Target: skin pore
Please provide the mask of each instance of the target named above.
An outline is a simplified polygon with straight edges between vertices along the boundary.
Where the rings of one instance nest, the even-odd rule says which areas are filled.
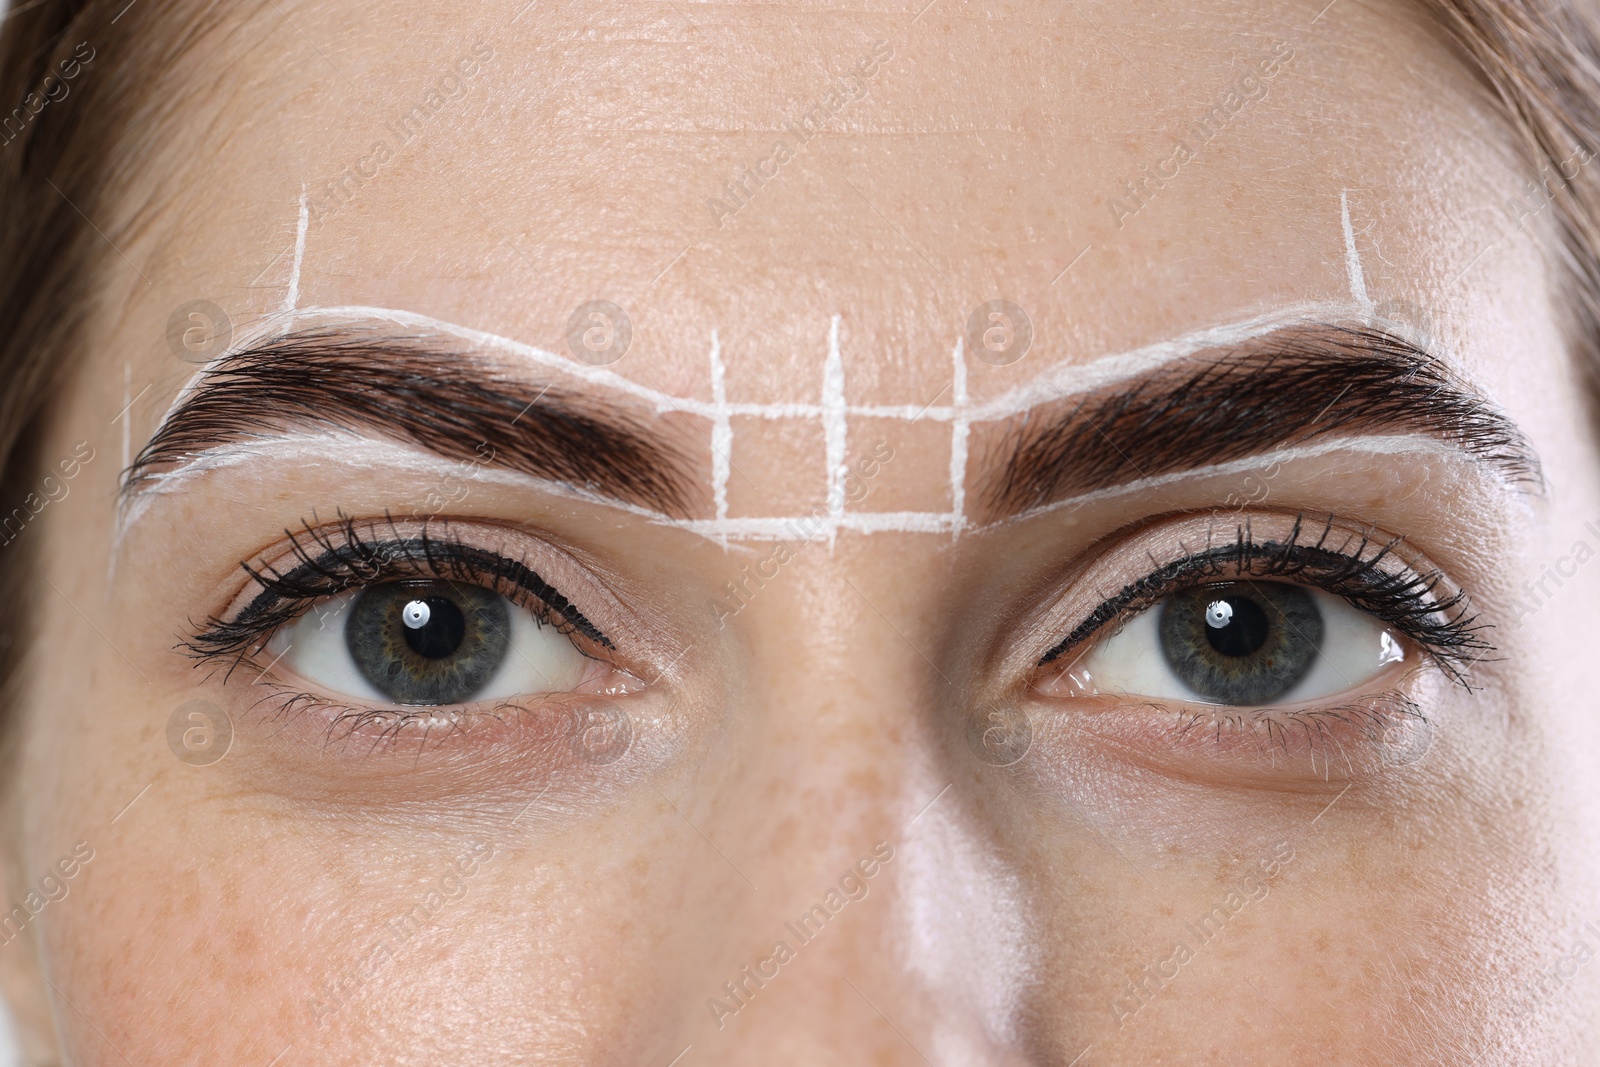
[[[81,1063],[1060,1063],[1563,1063],[1596,1042],[1598,977],[1577,948],[1600,913],[1587,639],[1596,624],[1599,473],[1545,226],[1505,214],[1527,176],[1504,120],[1435,30],[1405,5],[1202,2],[1161,18],[1113,3],[888,9],[643,4],[549,8],[509,4],[240,5],[216,41],[148,89],[180,102],[141,158],[108,236],[83,364],[39,448],[51,463],[88,441],[97,456],[36,521],[38,623],[24,666],[5,874],[15,902],[82,841],[94,855],[0,953],[0,973],[34,1059]],[[1454,628],[1356,613],[1397,658],[1283,713],[1232,712],[1115,687],[1117,622],[1062,650],[1082,621],[1162,568],[1229,545],[1254,580],[1291,581],[1321,549],[1367,565],[1336,592],[1359,599],[1374,577],[1421,585]],[[531,570],[571,609],[551,615],[586,656],[527,664],[571,691],[398,716],[312,678],[322,628],[284,615],[279,644],[239,624],[318,577],[295,568],[337,549],[368,566],[491,565],[502,590]],[[1376,336],[1403,339],[1476,423],[1371,418],[1387,389],[1287,365],[1291,347],[1352,369]],[[194,299],[223,308],[233,344],[209,368],[260,375],[256,392],[169,349],[169,318]],[[575,359],[568,319],[591,300],[625,309],[632,339],[613,363]],[[970,344],[972,311],[995,299],[1026,310],[1033,340],[1019,359]],[[1217,447],[1273,389],[1306,419],[1240,452]],[[224,758],[184,762],[179,739],[197,700],[232,731]],[[1122,402],[1227,362],[1237,388],[1177,390],[1140,422]],[[1055,469],[1007,478],[1022,456],[1056,456]],[[1065,450],[1024,446],[1052,418]],[[335,374],[356,347],[367,373]]]

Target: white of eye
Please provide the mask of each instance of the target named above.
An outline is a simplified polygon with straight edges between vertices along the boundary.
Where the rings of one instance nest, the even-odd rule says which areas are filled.
[[[1405,649],[1392,629],[1340,598],[1317,589],[1307,588],[1324,620],[1322,644],[1307,674],[1277,701],[1281,704],[1303,703],[1355,689],[1405,657]],[[1089,651],[1070,671],[1078,687],[1133,697],[1214,703],[1183,682],[1170,666],[1161,646],[1159,603],[1142,612]],[[1213,609],[1229,606],[1220,602],[1207,607],[1206,623],[1213,626],[1226,625],[1232,614],[1230,607],[1225,619],[1219,610],[1213,620]]]
[[[264,648],[268,663],[278,663],[321,688],[348,699],[383,704],[392,702],[369,682],[349,652],[344,629],[351,605],[362,591],[357,588],[313,606],[301,618],[277,631]],[[582,681],[592,661],[580,653],[571,639],[551,627],[542,625],[529,610],[510,604],[511,636],[504,661],[482,688],[468,698],[472,702],[509,699],[522,696],[573,691]],[[416,628],[426,624],[431,613],[425,602],[413,601],[402,609],[403,624]]]

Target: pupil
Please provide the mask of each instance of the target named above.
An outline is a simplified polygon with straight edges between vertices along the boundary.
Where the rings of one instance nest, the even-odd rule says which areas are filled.
[[[1269,622],[1266,612],[1254,600],[1241,596],[1231,596],[1213,603],[1212,610],[1220,604],[1226,604],[1230,611],[1224,624],[1220,626],[1209,625],[1205,628],[1207,639],[1212,649],[1223,655],[1237,658],[1253,654],[1265,644],[1268,638]],[[1217,610],[1214,616],[1208,611],[1208,621],[1224,614]]]
[[[423,612],[410,610],[419,600],[407,605],[407,624],[402,628],[407,645],[418,655],[432,659],[443,658],[452,654],[459,648],[465,636],[466,620],[463,611],[452,601],[443,597],[429,597],[419,602],[426,608],[425,622],[415,628],[410,625],[411,618],[423,616]]]

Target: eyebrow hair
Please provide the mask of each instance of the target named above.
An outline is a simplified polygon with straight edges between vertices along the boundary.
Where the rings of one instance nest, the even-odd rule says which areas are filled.
[[[981,497],[998,519],[1076,495],[1110,488],[1146,478],[1198,469],[1334,436],[1400,432],[1435,436],[1470,457],[1495,465],[1514,482],[1543,485],[1538,458],[1515,424],[1461,384],[1439,359],[1395,335],[1369,328],[1318,324],[1287,328],[1215,355],[1184,358],[1135,378],[1056,405],[1057,415],[1036,410],[1022,415],[990,451],[1002,457]]]
[[[257,437],[270,430],[321,427],[392,438],[451,460],[486,462],[482,449],[489,447],[491,464],[588,490],[676,517],[689,517],[691,496],[682,455],[625,413],[550,385],[495,371],[480,358],[421,335],[398,335],[357,327],[323,327],[271,337],[219,358],[205,370],[127,469],[123,492],[130,495],[164,469],[182,463],[211,448]]]

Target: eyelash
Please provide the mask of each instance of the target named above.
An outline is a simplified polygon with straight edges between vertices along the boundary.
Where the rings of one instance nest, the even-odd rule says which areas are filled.
[[[1440,573],[1381,566],[1401,541],[1398,537],[1376,545],[1367,534],[1350,534],[1338,549],[1326,545],[1335,528],[1330,517],[1314,543],[1302,543],[1304,516],[1297,516],[1287,540],[1256,542],[1248,520],[1237,527],[1234,541],[1189,553],[1156,569],[1105,600],[1038,662],[1044,668],[1115,622],[1132,618],[1172,594],[1216,577],[1291,578],[1344,598],[1354,606],[1395,627],[1429,653],[1451,679],[1467,688],[1466,669],[1495,651],[1481,635],[1483,628],[1469,612],[1464,591],[1435,596],[1444,579]]]
[[[212,617],[180,646],[194,658],[207,663],[231,659],[229,674],[262,646],[275,631],[299,618],[317,602],[355,588],[419,575],[482,585],[532,612],[540,623],[612,651],[614,643],[536,572],[520,561],[471,545],[451,534],[446,522],[443,533],[435,536],[427,522],[414,534],[403,536],[387,514],[391,537],[376,540],[358,522],[342,515],[333,528],[317,528],[305,520],[300,531],[286,531],[296,564],[288,569],[240,564],[261,591],[230,620]]]

